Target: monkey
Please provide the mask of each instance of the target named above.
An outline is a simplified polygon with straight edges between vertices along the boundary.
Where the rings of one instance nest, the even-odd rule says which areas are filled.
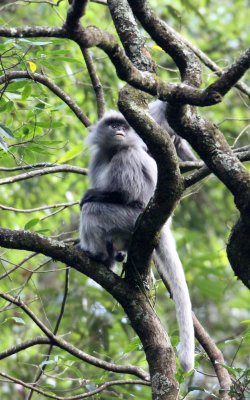
[[[165,130],[166,130],[173,139],[173,142],[175,146],[177,154],[182,161],[198,161],[191,149],[187,141],[179,136],[170,126],[167,121],[166,114],[168,103],[160,100],[156,100],[149,103],[149,111],[153,119]]]
[[[92,145],[91,159],[89,173],[91,188],[85,194],[80,203],[81,208],[80,221],[80,248],[91,258],[104,264],[112,269],[116,261],[123,261],[138,217],[143,212],[154,193],[157,181],[157,166],[155,161],[150,155],[146,145],[120,112],[111,111],[106,113],[97,123],[90,128],[88,143]],[[170,217],[162,228],[159,241],[154,251],[153,257],[157,268],[161,276],[167,281],[176,306],[176,311],[180,334],[180,348],[178,352],[180,364],[183,370],[187,372],[194,368],[194,332],[192,320],[192,308],[184,273],[176,248],[175,241],[170,229],[171,219]]]

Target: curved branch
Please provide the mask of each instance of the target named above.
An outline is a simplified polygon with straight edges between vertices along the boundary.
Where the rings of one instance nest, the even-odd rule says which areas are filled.
[[[250,67],[250,48],[243,52],[236,62],[227,69],[222,75],[219,79],[209,86],[206,90],[209,91],[211,90],[219,93],[223,96],[236,84]]]
[[[26,27],[22,28],[0,29],[0,36],[15,37],[38,37],[38,36],[67,38],[73,40],[82,48],[96,46],[100,48],[107,54],[114,65],[119,78],[125,81],[134,87],[159,98],[159,99],[180,104],[187,104],[201,106],[206,106],[216,104],[222,100],[221,94],[214,90],[200,90],[193,86],[193,81],[198,85],[198,66],[193,62],[189,66],[184,67],[186,80],[190,73],[190,85],[182,84],[167,83],[147,72],[143,72],[134,67],[133,63],[129,59],[122,48],[117,43],[113,35],[107,32],[102,31],[94,25],[84,29],[79,26],[77,30],[70,32],[63,28],[43,28],[33,27],[35,28]],[[160,30],[156,34],[157,38],[161,33],[165,34],[166,26],[161,20],[152,18],[151,24],[157,21],[156,28],[160,23]],[[21,70],[20,73],[27,74],[26,77],[35,76],[40,74],[29,74]],[[66,99],[64,94],[64,101],[72,102],[70,98]],[[86,127],[90,122],[84,118]],[[168,41],[164,40],[165,45],[169,45]],[[173,40],[171,34],[169,40]],[[175,40],[172,44],[177,45]],[[3,75],[3,83],[5,82]],[[8,73],[7,76],[12,73]]]
[[[43,332],[49,339],[51,344],[57,346],[71,354],[76,357],[90,364],[102,369],[115,372],[121,372],[135,375],[141,378],[148,380],[148,374],[140,368],[130,365],[125,366],[123,365],[118,365],[104,361],[88,354],[80,350],[67,342],[63,339],[57,336],[45,326],[41,320],[32,312],[30,308],[25,305],[21,300],[13,297],[5,293],[0,292],[0,297],[13,304],[21,308],[32,320]]]
[[[0,360],[2,360],[14,354],[16,354],[31,347],[38,345],[45,344],[51,344],[51,340],[47,337],[43,336],[38,336],[28,340],[24,341],[16,345],[11,347],[8,349],[1,352],[0,353]]]
[[[136,284],[136,282],[128,282],[118,276],[101,264],[88,259],[83,252],[65,243],[46,238],[41,235],[26,231],[14,231],[0,228],[0,245],[7,248],[13,248],[31,251],[35,251],[62,262],[70,266],[94,280],[110,293],[122,306],[131,322],[131,324],[140,338],[146,355],[149,366],[150,374],[153,379],[160,379],[156,386],[165,393],[168,393],[169,398],[175,398],[178,394],[178,384],[175,378],[175,355],[169,339],[158,318],[144,294]],[[39,325],[54,342],[62,346],[66,350],[70,352],[72,348],[67,346],[63,340],[56,337],[52,337],[50,331],[48,332],[47,327],[42,326],[39,320]]]
[[[57,166],[53,166],[41,169],[33,170],[26,173],[21,174],[14,176],[2,179],[0,179],[0,185],[11,184],[15,182],[21,181],[44,175],[61,172],[66,172],[75,173],[83,175],[87,175],[87,169],[83,168],[66,165],[55,165]]]
[[[182,40],[180,36],[178,38],[171,29],[169,29],[168,25],[157,16],[150,7],[147,0],[128,0],[129,3],[134,13],[145,29],[158,45],[168,54],[172,57],[179,69],[183,81],[185,81],[195,87],[199,87],[201,83],[201,69],[198,60]]]
[[[4,75],[0,76],[0,84],[4,84],[9,83],[13,80],[20,79],[24,79],[22,78],[33,80],[34,82],[38,82],[42,84],[51,90],[55,94],[64,102],[66,103],[75,114],[80,121],[87,127],[91,124],[89,120],[85,114],[84,114],[80,108],[62,89],[47,78],[46,76],[35,73],[24,71],[14,71],[10,72],[6,72]],[[6,89],[6,86],[3,88]]]
[[[52,394],[41,389],[36,388],[31,384],[26,383],[5,373],[1,372],[0,371],[0,376],[6,378],[10,381],[14,382],[26,388],[33,390],[38,393],[41,394],[46,397],[49,398],[56,400],[79,400],[90,397],[101,392],[111,386],[117,385],[132,384],[138,384],[150,386],[150,383],[145,381],[137,380],[125,380],[109,381],[102,384],[96,389],[92,391],[88,391],[87,393],[74,396],[67,397],[63,397],[56,395],[57,396],[53,395]]]
[[[116,0],[108,0],[107,2],[115,26],[118,34],[124,47],[126,53],[129,58],[132,62],[139,70],[144,71],[148,71],[155,72],[156,66],[145,46],[145,41],[141,34],[134,16],[130,7],[127,0],[119,0],[119,2]]]

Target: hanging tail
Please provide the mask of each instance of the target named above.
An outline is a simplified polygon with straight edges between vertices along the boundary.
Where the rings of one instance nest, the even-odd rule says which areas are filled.
[[[186,373],[194,368],[194,331],[192,317],[192,308],[188,290],[182,265],[177,252],[175,242],[170,229],[170,219],[162,229],[159,243],[155,251],[154,257],[157,269],[164,282],[166,281],[176,305],[176,313],[179,326],[180,338],[180,348],[178,352],[179,361],[182,368]]]

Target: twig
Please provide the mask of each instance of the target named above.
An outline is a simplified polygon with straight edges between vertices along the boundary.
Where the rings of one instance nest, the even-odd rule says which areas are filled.
[[[70,269],[68,268],[65,273],[65,281],[63,298],[60,311],[55,327],[53,331],[54,335],[57,335],[58,330],[62,319],[63,317],[65,306],[68,294],[69,284],[69,275]],[[37,375],[33,384],[33,386],[36,386],[37,382],[39,381],[45,370],[47,365],[47,362],[50,358],[53,348],[53,344],[50,343],[49,350],[48,348],[48,353],[45,359],[45,363],[42,366],[40,371]],[[32,396],[34,392],[34,389],[32,389],[29,394],[28,399],[29,400],[31,400]]]
[[[86,398],[92,397],[94,395],[103,391],[107,388],[111,386],[117,385],[132,384],[137,384],[150,386],[150,383],[142,380],[121,380],[105,382],[105,383],[101,385],[96,389],[87,393],[74,396],[67,397],[63,397],[56,395],[57,396],[50,394],[50,393],[39,388],[33,388],[32,384],[29,384],[22,381],[18,379],[6,374],[7,373],[0,372],[0,376],[2,376],[15,383],[17,383],[24,387],[29,388],[27,389],[32,389],[36,392],[48,398],[54,399],[57,400],[80,400]]]
[[[39,169],[18,175],[6,178],[0,180],[0,185],[11,184],[15,182],[21,181],[29,179],[36,177],[45,175],[53,173],[64,172],[77,173],[75,174],[87,175],[87,169],[83,168],[66,165],[56,165],[58,166],[43,168],[45,169]]]
[[[80,46],[83,55],[89,74],[92,84],[96,96],[97,110],[98,118],[102,117],[105,111],[105,100],[101,82],[98,76],[91,56],[89,50]]]
[[[67,164],[60,164],[44,162],[43,163],[39,163],[24,165],[22,165],[14,167],[0,167],[0,172],[3,171],[9,172],[21,170],[33,169],[47,167],[52,167],[59,166],[67,168],[71,166]],[[74,165],[73,168],[76,168]]]
[[[133,374],[143,379],[148,379],[148,374],[140,368],[130,365],[122,366],[124,365],[118,365],[111,363],[107,362],[92,356],[78,349],[63,339],[53,334],[53,332],[32,312],[30,308],[25,305],[20,299],[17,299],[4,292],[0,292],[0,297],[11,303],[16,305],[22,309],[42,331],[50,340],[52,344],[57,346],[71,354],[77,358],[88,363],[100,368],[110,371],[124,373]]]
[[[63,209],[79,204],[79,201],[72,201],[72,202],[56,204],[48,205],[43,206],[31,209],[19,209],[2,205],[0,203],[0,209],[8,211],[11,211],[19,213],[33,213],[33,212],[45,210],[50,209],[63,207]]]
[[[222,353],[208,334],[203,327],[195,315],[193,313],[193,321],[195,330],[195,334],[197,339],[208,355],[212,363],[220,384],[221,390],[220,389],[221,395],[222,400],[234,400],[228,393],[232,384],[232,382],[228,371],[223,366],[225,363],[224,358]]]
[[[38,255],[36,254],[38,253],[32,253],[26,257],[19,263],[14,266],[14,268],[13,268],[0,276],[0,280],[1,280],[8,276],[13,272],[19,268],[25,263],[31,259],[32,258]]]

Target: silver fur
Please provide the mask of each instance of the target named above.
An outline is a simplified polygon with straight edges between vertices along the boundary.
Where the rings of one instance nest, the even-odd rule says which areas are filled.
[[[80,247],[91,256],[111,267],[113,266],[117,252],[126,251],[137,219],[153,195],[157,180],[157,167],[153,158],[148,154],[146,145],[130,126],[120,112],[110,111],[95,125],[91,129],[88,141],[92,146],[92,154],[89,173],[92,188],[110,192],[118,191],[124,193],[125,204],[117,204],[98,202],[87,202],[82,205],[80,221]],[[157,269],[168,283],[176,305],[176,310],[180,333],[180,343],[179,356],[180,364],[184,371],[190,371],[194,366],[194,332],[192,320],[192,309],[187,286],[181,262],[177,253],[174,239],[170,229],[171,219],[169,219],[162,229],[160,240],[158,245],[154,252],[154,257]],[[115,130],[106,124],[110,119],[116,121],[123,121],[126,126],[124,130],[124,135],[116,135],[118,129],[120,133],[119,122]],[[135,202],[139,202],[141,207],[134,206]],[[113,247],[108,249],[108,244]]]
[[[190,147],[187,141],[176,134],[176,132],[170,127],[166,118],[167,103],[159,100],[155,100],[149,104],[149,110],[151,115],[156,122],[164,129],[168,132],[171,137],[173,137],[174,144],[176,148],[176,152],[182,161],[193,161],[197,160]]]

